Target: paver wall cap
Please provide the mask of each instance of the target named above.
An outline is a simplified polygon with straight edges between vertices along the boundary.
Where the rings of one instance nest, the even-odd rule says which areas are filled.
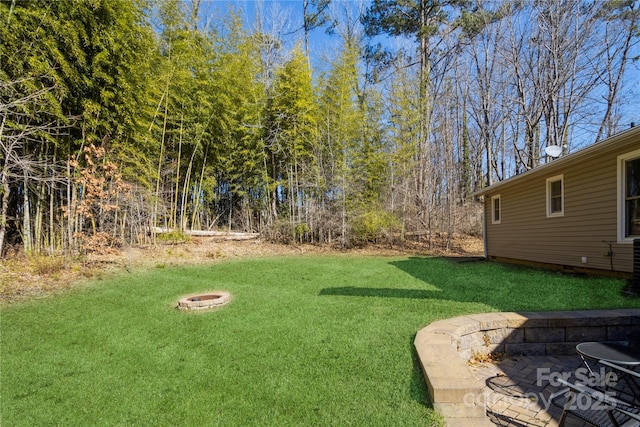
[[[445,417],[445,426],[489,426],[494,425],[488,420],[483,406],[464,403],[465,394],[479,395],[483,393],[484,386],[472,373],[466,363],[469,357],[480,349],[487,351],[503,351],[509,354],[524,354],[530,356],[541,356],[574,354],[576,342],[592,340],[627,340],[631,344],[630,332],[637,331],[636,342],[640,344],[640,309],[622,309],[618,310],[594,310],[546,312],[516,312],[484,313],[461,316],[434,322],[419,331],[416,335],[414,343],[423,371],[434,409]]]

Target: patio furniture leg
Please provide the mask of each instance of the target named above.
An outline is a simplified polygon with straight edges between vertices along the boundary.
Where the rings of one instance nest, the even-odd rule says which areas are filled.
[[[564,425],[566,421],[567,416],[567,412],[565,411],[563,411],[561,417],[559,421],[559,427],[564,427]]]

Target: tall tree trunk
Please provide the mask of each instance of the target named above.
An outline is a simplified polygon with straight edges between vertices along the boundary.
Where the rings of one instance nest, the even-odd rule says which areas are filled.
[[[55,178],[55,174],[52,170],[51,177],[49,195],[49,235],[48,244],[50,253],[54,252],[56,244],[55,209],[54,210],[55,203],[56,185]],[[55,166],[56,160],[56,153],[54,149],[54,154],[53,163]],[[57,133],[57,137],[59,137],[59,133]],[[60,220],[62,223],[62,218]]]
[[[613,112],[618,98],[629,57],[630,52],[634,39],[638,36],[637,23],[640,18],[637,10],[634,10],[634,4],[630,2],[628,11],[629,23],[619,57],[619,66],[615,69],[616,56],[609,54],[609,49],[607,49],[607,61],[606,65],[607,83],[607,93],[605,98],[607,103],[604,115],[595,139],[595,143],[603,137],[610,137],[615,131]]]
[[[26,169],[23,174],[23,232],[22,234],[24,250],[27,255],[31,255],[33,250],[32,228],[31,225],[30,204],[29,191],[28,184],[30,183]]]
[[[206,146],[200,175],[194,196],[194,203],[192,216],[191,221],[191,228],[193,229],[197,226],[198,228],[202,228],[202,222],[201,222],[198,214],[200,207],[200,195],[203,189],[203,185],[205,170],[208,154],[208,145]]]
[[[165,144],[166,132],[168,117],[167,119],[168,111],[168,94],[165,98],[165,103],[163,125],[161,140],[160,151],[158,162],[157,176],[153,211],[152,216],[152,238],[154,245],[156,241],[155,236],[155,229],[158,225],[158,220],[160,192],[162,177],[162,167],[164,158]],[[167,86],[167,93],[168,91],[168,84]]]
[[[67,227],[66,231],[67,235],[67,243],[66,247],[70,253],[73,245],[73,222],[75,217],[74,210],[74,204],[72,200],[72,196],[71,167],[71,161],[70,156],[66,163],[67,174],[66,175],[67,180],[66,184],[67,212]]]
[[[187,230],[187,222],[186,208],[188,200],[188,191],[190,183],[191,172],[195,155],[197,150],[195,146],[185,175],[183,188],[182,193],[182,197],[180,213],[180,230]]]
[[[6,234],[8,217],[8,206],[10,198],[10,188],[8,180],[8,164],[7,160],[10,149],[3,144],[5,162],[2,163],[2,169],[0,172],[0,181],[2,189],[0,196],[0,257],[1,259],[4,249],[4,243]],[[3,137],[6,120],[6,114],[4,114],[0,126],[0,138]]]
[[[432,154],[430,145],[431,125],[430,121],[432,104],[431,95],[431,53],[430,38],[426,31],[422,31],[420,35],[420,68],[419,72],[420,112],[420,131],[418,151],[418,183],[417,194],[419,202],[418,213],[421,222],[430,235],[431,221],[431,205],[433,172],[431,163],[432,159]],[[420,0],[420,27],[426,30],[431,23],[429,15],[430,2],[426,0]]]
[[[0,209],[0,257],[2,256],[4,249],[4,243],[6,234],[8,218],[8,206],[10,197],[10,193],[11,189],[8,182],[6,162],[3,165],[2,171],[0,173],[0,178],[2,189]],[[0,129],[0,135],[3,133]]]
[[[181,114],[181,120],[179,134],[179,138],[178,157],[176,167],[176,173],[174,189],[174,199],[172,205],[172,212],[171,216],[172,220],[172,224],[171,227],[178,228],[177,216],[179,200],[179,193],[180,195],[179,186],[181,160],[183,137],[183,132],[184,116],[185,115]]]
[[[44,207],[44,198],[46,193],[45,188],[45,182],[40,182],[37,186],[36,200],[35,204],[36,212],[35,210],[34,227],[34,240],[33,251],[37,254],[41,253],[43,245],[43,237],[45,231],[43,227],[43,220],[45,208]]]

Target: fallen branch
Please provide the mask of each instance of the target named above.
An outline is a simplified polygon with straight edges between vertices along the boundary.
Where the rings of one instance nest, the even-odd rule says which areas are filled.
[[[215,237],[222,238],[225,240],[251,240],[256,239],[260,237],[260,233],[233,232],[227,231],[219,231],[197,230],[185,230],[183,234],[196,237]],[[159,234],[176,232],[174,229],[154,227],[154,233]]]

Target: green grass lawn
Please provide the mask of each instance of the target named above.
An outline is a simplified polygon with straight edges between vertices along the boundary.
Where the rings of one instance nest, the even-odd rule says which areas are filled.
[[[443,259],[336,256],[329,257],[303,256],[219,262],[209,266],[161,268],[106,279],[65,294],[1,307],[0,316],[0,424],[4,426],[112,426],[116,425],[167,426],[387,426],[438,425],[440,419],[431,409],[412,345],[416,331],[434,320],[471,313],[494,311],[523,311],[629,307],[640,307],[640,300],[620,297],[625,281],[599,278],[583,278],[483,262],[457,263]],[[178,299],[185,294],[218,289],[233,293],[232,302],[217,311],[186,313],[174,309]]]

